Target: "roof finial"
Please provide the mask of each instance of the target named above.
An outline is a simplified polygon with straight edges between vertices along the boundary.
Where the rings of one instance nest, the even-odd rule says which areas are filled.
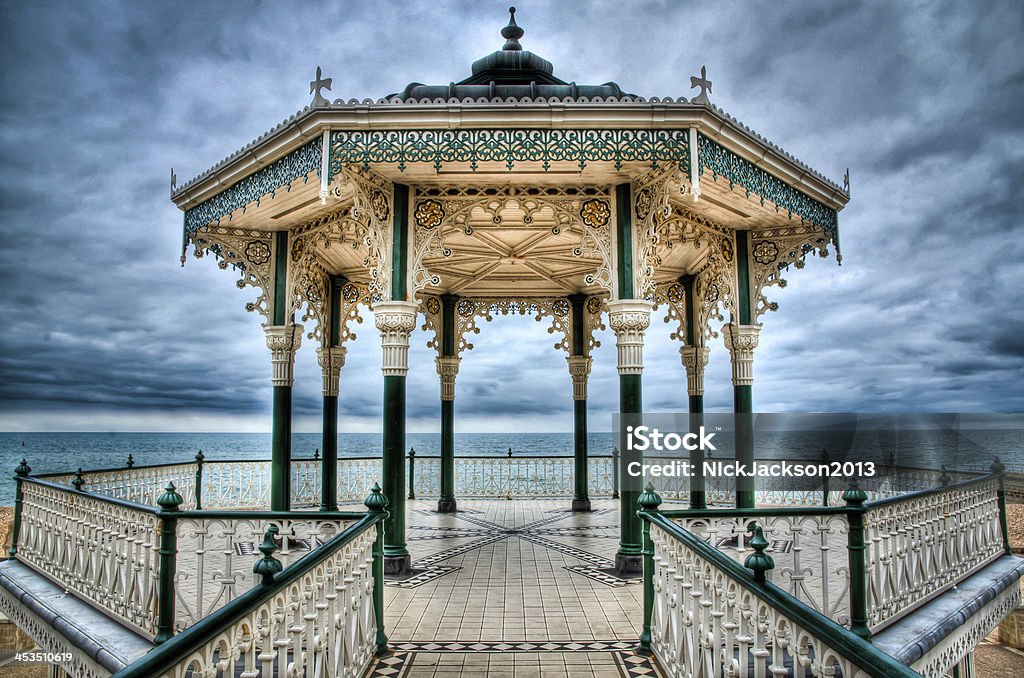
[[[517,25],[515,19],[516,8],[514,6],[509,8],[510,16],[509,24],[501,30],[501,36],[507,39],[502,50],[511,51],[521,51],[522,47],[518,40],[524,35],[524,30]]]

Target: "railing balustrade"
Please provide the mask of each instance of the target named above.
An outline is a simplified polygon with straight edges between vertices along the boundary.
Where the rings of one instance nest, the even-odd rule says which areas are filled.
[[[17,559],[147,637],[156,637],[158,620],[155,613],[160,575],[160,552],[159,517],[156,509],[98,495],[92,495],[53,483],[24,477],[18,479],[21,497],[18,534],[15,549]]]
[[[77,476],[83,481],[82,489],[89,492],[148,506],[157,507],[156,501],[168,483],[173,483],[184,500],[183,509],[195,509],[195,485],[197,466],[194,462],[173,464],[138,466],[90,471],[84,471],[80,474],[48,474],[37,476],[51,482],[72,486]]]
[[[641,498],[640,516],[644,519],[645,601],[644,633],[640,645],[653,651],[667,676],[706,676],[839,675],[850,678],[917,676],[917,674],[866,641],[764,579],[764,570],[775,565],[763,551],[764,542],[757,543],[759,559],[746,561],[761,568],[752,572],[656,511],[661,499],[649,489]]]
[[[1001,527],[1000,482],[999,477],[987,476],[947,487],[869,503],[864,514],[868,609],[868,622],[874,631],[882,628],[933,598],[1004,554],[1005,545]]]
[[[275,554],[269,530],[261,547],[265,557],[249,570],[260,574],[262,582],[122,670],[113,675],[117,678],[182,678],[219,675],[255,678],[291,675],[355,678],[363,675],[375,652],[383,652],[388,642],[383,630],[383,581],[381,521],[385,515],[383,498],[375,487],[376,503],[367,502],[370,512],[312,552],[283,569]]]
[[[181,514],[177,520],[178,547],[175,588],[176,610],[174,628],[179,632],[209,615],[258,583],[258,578],[252,573],[252,561],[269,525],[276,526],[277,557],[287,566],[319,547],[341,532],[356,519],[352,514],[310,512],[305,515],[292,513],[202,511]]]
[[[718,509],[696,511],[665,511],[666,517],[740,563],[752,552],[748,539],[748,524],[754,519],[761,526],[768,545],[765,551],[775,558],[776,567],[770,574],[771,581],[800,601],[843,626],[850,626],[849,601],[849,582],[850,572],[847,549],[849,527],[844,509],[818,509],[783,508],[746,510]]]

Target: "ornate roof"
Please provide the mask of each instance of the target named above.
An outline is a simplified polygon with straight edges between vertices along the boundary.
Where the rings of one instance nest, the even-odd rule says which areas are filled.
[[[408,84],[402,92],[388,95],[385,99],[415,102],[428,99],[502,98],[551,98],[577,100],[584,98],[634,97],[624,92],[614,81],[598,85],[578,85],[574,82],[567,83],[553,75],[553,64],[530,51],[524,51],[519,41],[525,32],[515,21],[515,7],[510,7],[510,22],[500,32],[506,40],[503,48],[473,62],[470,77],[444,85],[426,85],[416,82]]]

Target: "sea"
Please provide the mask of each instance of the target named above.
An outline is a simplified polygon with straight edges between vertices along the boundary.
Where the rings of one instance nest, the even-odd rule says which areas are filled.
[[[23,457],[29,462],[33,474],[124,467],[130,453],[138,466],[189,461],[201,450],[207,460],[270,459],[270,435],[265,433],[140,433],[134,432],[70,433],[0,433],[0,506],[14,505],[14,470]],[[947,432],[923,430],[901,432],[899,442],[882,444],[874,434],[863,451],[847,452],[845,458],[873,458],[879,461],[896,456],[901,465],[934,468],[945,464],[949,470],[985,470],[997,454],[1010,471],[1024,472],[1024,434],[1020,428],[971,431],[952,440]],[[573,454],[573,433],[456,433],[455,456],[523,455],[552,456]],[[791,432],[758,431],[754,437],[757,458],[817,460],[823,446],[820,432],[808,437],[794,437]],[[339,434],[339,457],[380,456],[380,433],[343,433]],[[405,443],[419,455],[438,455],[440,448],[439,433],[407,433]],[[322,442],[320,433],[296,433],[292,441],[292,458],[312,458]],[[616,442],[612,432],[590,432],[587,447],[592,455],[610,455]],[[718,432],[718,458],[732,457],[730,431]],[[835,452],[841,448],[852,449],[849,441],[834,440],[827,444],[835,459],[843,457]]]

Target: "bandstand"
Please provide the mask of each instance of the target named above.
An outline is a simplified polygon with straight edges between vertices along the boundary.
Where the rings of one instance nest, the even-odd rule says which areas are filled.
[[[851,194],[715,107],[707,70],[690,78],[693,98],[641,98],[614,84],[584,85],[558,78],[551,63],[524,49],[513,9],[501,49],[473,63],[469,77],[444,85],[414,84],[378,100],[330,100],[332,81],[317,68],[310,105],[186,184],[171,186],[171,199],[184,213],[183,258],[212,256],[257,295],[247,308],[262,317],[273,383],[271,460],[242,465],[211,460],[42,476],[20,466],[13,558],[0,567],[0,606],[50,652],[70,643],[83,654],[60,665],[72,676],[395,675],[414,652],[527,652],[548,642],[562,651],[621,652],[633,675],[970,675],[972,649],[1020,600],[1021,559],[1011,556],[1006,530],[1004,473],[997,462],[988,474],[903,469],[900,483],[810,492],[782,507],[765,508],[779,496],[748,477],[725,493],[696,479],[684,486],[642,489],[615,478],[617,460],[587,448],[588,384],[598,328],[615,332],[621,416],[641,414],[645,335],[653,320],[671,323],[691,415],[703,413],[704,370],[713,346],[723,346],[732,362],[737,461],[752,462],[753,366],[763,321],[779,307],[767,294],[810,256],[839,256],[838,214]],[[582,560],[566,569],[625,593],[615,600],[632,615],[607,644],[576,637],[572,622],[558,638],[476,638],[444,651],[443,624],[417,640],[410,614],[428,557],[417,562],[409,547],[410,515],[440,529],[488,544],[515,538]],[[461,460],[455,457],[456,387],[462,356],[487,321],[500,314],[530,315],[549,329],[555,350],[564,351],[574,412],[573,454],[517,473],[519,459]],[[381,341],[383,378],[382,447],[357,460],[338,457],[338,414],[344,406],[346,348],[356,337],[356,324],[372,314]],[[410,337],[418,327],[427,333],[439,380],[441,447],[438,459],[408,457],[405,430]],[[315,460],[293,458],[290,447],[295,354],[302,341],[315,343],[323,381],[323,453]],[[555,538],[593,525],[615,535],[618,546],[603,559]],[[534,506],[528,527],[502,523],[488,497],[558,500]],[[385,576],[397,587],[386,609]],[[385,634],[385,609],[400,620]],[[455,576],[435,567],[429,576]]]

